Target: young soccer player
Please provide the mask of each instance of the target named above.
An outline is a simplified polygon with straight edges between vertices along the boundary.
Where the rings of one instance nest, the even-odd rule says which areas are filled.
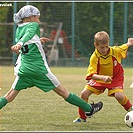
[[[5,105],[13,100],[18,94],[21,90],[29,88],[35,86],[44,91],[45,92],[52,90],[58,94],[58,95],[63,97],[67,102],[73,105],[77,106],[81,108],[85,111],[87,116],[89,116],[102,109],[103,103],[99,102],[95,104],[90,104],[86,102],[80,98],[76,95],[68,91],[63,87],[55,76],[50,70],[49,66],[47,64],[45,54],[43,49],[42,44],[48,41],[48,38],[40,38],[39,19],[40,15],[40,11],[35,7],[31,5],[26,5],[19,10],[18,13],[14,14],[14,22],[18,24],[18,28],[17,26],[15,41],[16,39],[16,45],[11,46],[11,50],[14,52],[19,53],[19,55],[14,68],[16,78],[11,88],[7,94],[1,97],[0,98],[0,109],[2,109]]]
[[[94,42],[95,50],[91,56],[90,60],[90,64],[89,64],[86,77],[87,83],[85,86],[84,90],[80,93],[81,98],[87,102],[91,94],[95,94],[98,95],[104,92],[106,88],[107,90],[108,88],[108,96],[110,96],[115,97],[118,102],[123,106],[125,110],[129,111],[132,110],[132,105],[128,98],[127,97],[123,92],[124,86],[123,88],[124,76],[124,72],[121,64],[121,60],[122,58],[126,58],[126,54],[129,46],[133,46],[133,38],[129,38],[127,43],[120,46],[109,46],[109,41],[110,39],[108,33],[104,31],[99,31],[101,32],[97,32],[94,37]],[[78,110],[79,115],[78,119],[77,117],[73,122],[86,122],[87,117],[86,116],[84,112],[80,107]]]

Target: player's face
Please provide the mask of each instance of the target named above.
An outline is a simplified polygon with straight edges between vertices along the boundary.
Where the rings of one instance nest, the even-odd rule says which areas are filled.
[[[39,20],[40,16],[35,15],[37,16],[32,16],[31,19],[32,22],[36,22],[39,23],[41,21]]]
[[[95,44],[96,49],[100,52],[99,53],[105,56],[108,55],[109,51],[109,44],[99,44],[97,45]]]

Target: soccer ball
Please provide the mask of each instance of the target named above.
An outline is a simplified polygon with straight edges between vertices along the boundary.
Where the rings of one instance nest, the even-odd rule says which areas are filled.
[[[125,116],[124,121],[125,119],[125,123],[128,127],[133,128],[133,111],[129,111]]]

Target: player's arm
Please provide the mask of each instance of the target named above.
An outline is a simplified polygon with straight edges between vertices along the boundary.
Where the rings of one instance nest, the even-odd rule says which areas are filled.
[[[11,49],[13,52],[19,53],[19,50],[22,48],[23,44],[32,38],[33,38],[34,34],[35,36],[36,31],[39,26],[38,23],[34,22],[30,24],[29,23],[29,28],[28,26],[26,32],[20,39],[19,41],[18,39],[18,43],[12,46]]]
[[[104,82],[108,82],[112,81],[112,80],[111,76],[100,75],[94,74],[92,75],[92,79],[97,80],[103,80]]]
[[[20,50],[22,46],[19,44],[15,44],[17,45],[13,45],[11,48],[12,51],[18,54],[19,54],[19,50]]]
[[[126,43],[128,47],[133,46],[133,38],[128,38],[128,42]]]
[[[97,58],[95,53],[94,52],[90,59],[90,64],[87,70],[86,80],[94,79],[95,80],[101,80],[105,82],[109,82],[113,80],[112,79],[110,76],[100,75],[97,74],[98,68],[97,69],[98,63],[98,58]]]
[[[39,27],[38,23],[34,22],[30,23],[26,30],[25,34],[20,38],[20,41],[19,39],[17,44],[21,45],[22,47],[23,45],[23,44],[33,38],[36,33],[37,28],[39,28]]]
[[[44,37],[42,37],[40,38],[41,44],[45,44],[44,43],[49,41],[49,39]]]

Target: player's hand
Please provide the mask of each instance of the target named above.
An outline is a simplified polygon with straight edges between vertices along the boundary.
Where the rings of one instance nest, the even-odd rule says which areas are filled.
[[[22,46],[19,44],[15,44],[17,45],[13,45],[11,48],[12,52],[14,52],[18,54],[19,54],[19,50],[20,50]]]
[[[133,46],[133,38],[128,38],[127,46],[128,45],[129,46]]]
[[[111,76],[102,76],[102,80],[105,82],[109,82],[113,80],[112,79]]]
[[[41,39],[40,37],[41,44],[45,44],[44,43],[49,41],[49,39],[47,38],[42,37]]]

